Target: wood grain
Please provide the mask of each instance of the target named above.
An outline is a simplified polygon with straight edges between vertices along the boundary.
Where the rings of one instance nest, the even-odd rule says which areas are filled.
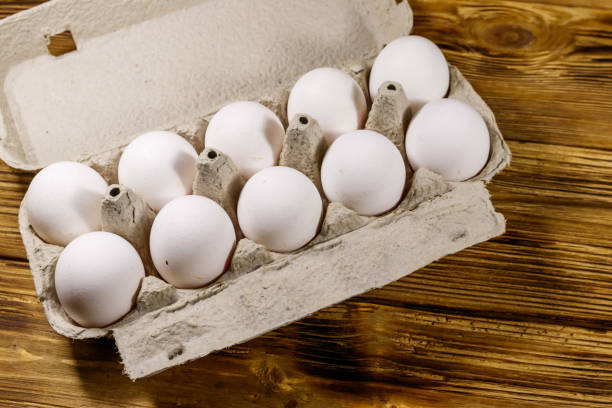
[[[391,285],[324,310],[308,318],[246,343],[132,384],[122,373],[112,341],[72,342],[52,332],[37,301],[17,227],[17,209],[32,175],[0,166],[0,406],[227,407],[537,407],[612,407],[612,4],[607,0],[487,0],[413,0],[416,33],[429,37],[441,46],[450,62],[458,66],[495,112],[514,156],[512,165],[490,184],[495,205],[509,220],[505,236],[450,256]],[[0,1],[0,18],[35,5],[39,1]]]

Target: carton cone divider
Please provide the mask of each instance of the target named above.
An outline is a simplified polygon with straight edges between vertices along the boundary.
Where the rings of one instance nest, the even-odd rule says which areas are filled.
[[[145,267],[146,275],[151,276],[159,276],[153,264],[150,253],[149,246],[149,237],[152,225],[156,214],[143,199],[130,189],[120,184],[114,184],[109,186],[103,198],[101,207],[102,219],[102,230],[116,234],[124,238],[133,245],[139,254]]]
[[[411,117],[411,112],[410,105],[401,85],[397,82],[387,81],[381,85],[372,105],[365,128],[369,130],[375,131],[385,136],[396,145],[402,155],[408,171],[411,171],[407,161],[404,141],[407,127]]]
[[[211,148],[207,148],[202,151],[198,158],[196,175],[193,184],[193,194],[207,197],[216,202],[226,211],[233,223],[236,233],[236,238],[240,240],[241,234],[237,218],[237,205],[241,190],[245,182],[243,177],[240,173],[238,168],[229,157],[217,149]]]

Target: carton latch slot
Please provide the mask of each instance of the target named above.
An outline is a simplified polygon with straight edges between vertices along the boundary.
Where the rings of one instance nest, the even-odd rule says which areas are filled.
[[[48,42],[47,47],[50,54],[57,57],[77,50],[77,46],[73,36],[70,30],[67,30],[61,33],[53,35],[49,35],[46,37]]]

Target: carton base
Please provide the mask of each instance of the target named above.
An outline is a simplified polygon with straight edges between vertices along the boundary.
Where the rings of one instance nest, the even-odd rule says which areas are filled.
[[[231,282],[218,286],[214,296],[188,295],[169,305],[112,329],[126,372],[131,379],[142,378],[176,365],[205,356],[210,353],[253,338],[368,290],[381,287],[411,273],[444,256],[499,235],[505,231],[505,218],[494,210],[484,183],[479,182],[449,184],[451,191],[422,203],[412,211],[399,209],[352,232],[313,246],[307,250],[261,267]]]

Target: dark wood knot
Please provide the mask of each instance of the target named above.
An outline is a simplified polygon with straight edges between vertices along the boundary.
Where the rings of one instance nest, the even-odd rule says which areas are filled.
[[[485,34],[485,40],[491,45],[504,48],[524,48],[533,42],[535,38],[534,34],[524,27],[512,24],[500,24],[490,27]]]

